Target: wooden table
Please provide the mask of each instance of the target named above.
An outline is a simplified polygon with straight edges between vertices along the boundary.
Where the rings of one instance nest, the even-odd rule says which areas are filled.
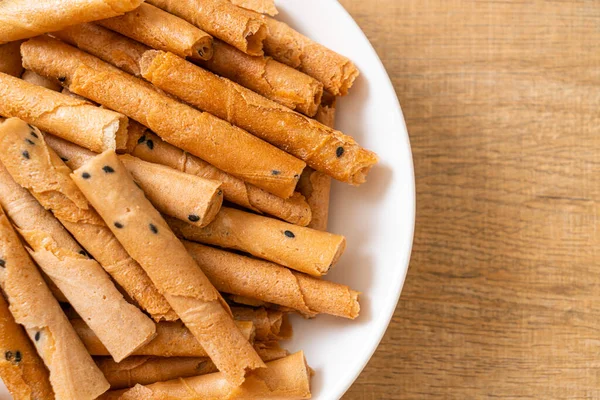
[[[417,182],[417,224],[412,261],[402,297],[391,325],[375,356],[344,398],[349,399],[477,399],[494,398],[549,399],[600,398],[600,270],[598,217],[600,193],[600,0],[340,0],[369,37],[391,75],[404,112],[412,142]]]

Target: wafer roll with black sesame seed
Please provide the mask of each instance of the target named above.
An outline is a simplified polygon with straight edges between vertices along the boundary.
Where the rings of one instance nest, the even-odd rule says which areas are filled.
[[[258,18],[233,5],[226,0],[149,0],[147,2],[187,21],[213,36],[218,38],[237,48],[244,53],[255,56],[263,55],[263,42],[267,34],[266,24]]]
[[[113,390],[133,387],[137,384],[144,385],[152,384],[152,383],[213,373],[218,371],[214,364],[208,357],[174,357],[170,358],[139,356],[134,356],[126,359],[119,363],[107,357],[95,358],[96,363],[110,384]]]
[[[223,207],[212,223],[202,229],[190,224],[171,218],[167,217],[167,221],[178,237],[198,242],[243,251],[263,259],[271,261],[295,270],[315,276],[324,276],[338,260],[345,249],[346,241],[343,236],[294,225],[270,218],[257,215],[230,208]]]
[[[72,0],[67,2],[58,0],[47,0],[40,2],[35,2],[28,0],[5,0],[0,3],[0,44],[11,41],[33,37],[44,33],[57,31],[71,25],[118,16],[139,6],[143,0]]]
[[[0,114],[9,117],[18,117],[41,129],[95,151],[102,151],[106,149],[123,149],[127,139],[127,119],[124,115],[108,110],[92,106],[84,102],[5,74],[0,73]]]
[[[360,147],[353,139],[318,122],[259,95],[229,80],[215,75],[171,53],[152,50],[145,53],[140,62],[142,76],[161,89],[180,98],[186,102],[227,121],[245,130],[304,161],[311,167],[327,174],[338,180],[355,185],[365,182],[367,173],[377,161],[376,155],[372,152]],[[272,167],[271,174],[276,177],[281,173],[276,167]]]
[[[265,302],[291,308],[306,316],[312,316],[321,313],[352,319],[357,318],[360,308],[358,301],[359,293],[343,285],[330,282],[293,271],[280,265],[265,261],[190,242],[184,241],[184,245],[207,276],[219,291],[255,299]]]
[[[134,156],[147,161],[168,166],[186,173],[222,182],[222,188],[225,199],[231,202],[254,211],[265,213],[297,225],[305,226],[311,221],[311,211],[303,196],[296,192],[288,199],[284,199],[245,182],[170,144],[164,141],[150,131],[145,129],[135,132],[130,129],[130,133],[127,151]]]
[[[242,307],[230,307],[234,317],[237,321],[248,321],[252,322],[255,328],[255,340],[260,341],[267,341],[278,340],[283,320],[284,315],[281,311],[273,310],[268,310],[262,307],[258,308]]]
[[[264,42],[265,53],[276,60],[299,70],[321,82],[326,90],[336,96],[342,96],[346,95],[360,73],[352,61],[303,35],[293,29],[285,23],[267,16],[260,16],[269,28],[269,33]],[[260,14],[252,13],[258,16]]]
[[[72,178],[105,221],[131,256],[138,261],[187,327],[201,344],[220,371],[224,372],[229,382],[236,385],[241,384],[247,371],[264,367],[264,364],[232,319],[230,310],[216,289],[212,285],[158,212],[144,196],[114,152],[105,152],[89,161],[72,174]],[[107,173],[107,166],[111,172]]]
[[[97,24],[147,45],[153,48],[171,52],[181,57],[197,60],[206,60],[211,58],[213,53],[212,44],[213,39],[210,35],[184,20],[149,4],[144,3],[136,9],[121,16],[98,21]]]
[[[255,370],[249,373],[246,380],[241,386],[237,387],[228,382],[225,375],[220,372],[216,373],[181,379],[155,383],[147,386],[138,385],[123,394],[119,399],[126,400],[172,399],[230,399],[234,398],[243,399],[307,399],[311,398],[310,385],[310,371],[302,352],[299,352],[284,358],[267,363],[267,368]]]
[[[148,343],[135,351],[132,356],[179,357],[208,357],[207,353],[195,337],[185,325],[180,321],[173,322],[160,322],[156,324],[156,337]],[[72,319],[71,322],[78,335],[91,355],[96,356],[108,356],[109,352],[90,328],[80,319]],[[236,321],[235,323],[245,339],[251,342],[254,342],[255,329],[252,321]]]
[[[10,310],[16,322],[23,326],[49,371],[49,378],[56,398],[72,400],[92,400],[107,390],[110,386],[89,355],[62,311],[58,303],[45,284],[40,274],[23,247],[6,216],[0,208],[0,258],[3,264],[0,270],[0,283],[10,305]],[[19,350],[22,364],[32,361],[25,358],[31,351],[22,349],[15,349],[12,360],[14,362]],[[47,390],[43,389],[38,399],[55,398],[42,396]],[[33,378],[41,385],[43,376]],[[5,380],[8,386],[10,381]]]
[[[15,118],[11,118],[0,126],[0,160],[16,182],[29,190],[44,207],[53,211],[55,215],[91,254],[97,257],[108,271],[121,271],[119,261],[127,263],[127,254],[116,255],[111,252],[120,249],[116,240],[87,202],[69,177],[70,170],[51,149],[47,147],[40,131]],[[98,262],[66,248],[59,248],[41,226],[33,235],[23,234],[30,247],[32,256],[44,271],[54,282],[76,310],[88,323],[118,362],[154,337],[155,327],[151,320],[137,308],[125,300]]]
[[[21,79],[32,84],[43,87],[58,92],[62,91],[62,87],[56,80],[51,80],[26,69],[22,75]]]
[[[323,94],[323,85],[315,79],[293,68],[274,60],[270,57],[258,57],[250,56],[219,40],[214,40],[213,45],[213,56],[210,60],[199,62],[201,66],[219,75],[229,79],[255,92],[280,104],[309,116],[315,115]]]
[[[22,326],[16,323],[9,309],[8,304],[2,295],[0,295],[0,355],[4,355],[0,359],[0,377],[13,398],[22,399],[54,400],[54,394],[49,379],[49,373],[24,330]],[[4,255],[0,252],[0,264],[5,264]],[[0,235],[0,240],[5,240]]]
[[[274,3],[274,0],[228,0],[233,4],[240,7],[257,12],[263,14],[274,16],[278,14],[278,11]]]
[[[0,72],[5,73],[12,76],[20,77],[23,71],[22,63],[21,59],[20,50],[21,41],[15,41],[0,45]]]

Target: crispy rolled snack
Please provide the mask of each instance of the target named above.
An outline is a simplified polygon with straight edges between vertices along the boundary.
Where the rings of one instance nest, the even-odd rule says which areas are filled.
[[[165,166],[144,161],[129,155],[121,155],[120,159],[151,202],[160,211],[166,214],[199,226],[205,226],[212,221],[220,209],[223,199],[222,191],[220,187],[221,183],[185,173]],[[49,135],[45,137],[48,143],[71,169],[76,169],[98,154],[96,154],[64,140]]]
[[[49,379],[48,371],[22,327],[16,323],[3,296],[0,294],[0,354],[5,355],[0,361],[0,377],[11,394],[13,398],[20,399],[54,400],[54,394]],[[4,260],[3,253],[0,253],[0,258]],[[2,221],[6,221],[6,217],[2,216]],[[2,234],[0,240],[6,240]]]
[[[57,399],[81,400],[94,399],[110,388],[108,383],[87,352],[63,313],[58,303],[49,290],[35,266],[30,259],[4,213],[0,210],[0,257],[2,264],[0,271],[0,283],[10,305],[10,311],[17,322],[23,326],[49,371],[51,385]],[[15,348],[10,361],[23,364],[24,368],[32,360],[28,358],[29,350]],[[33,375],[33,367],[31,374],[21,376],[25,380],[35,379],[39,384],[40,394],[46,392],[42,381],[43,375]],[[39,396],[40,399],[52,399],[52,396]],[[19,372],[13,371],[17,380]],[[3,334],[9,334],[3,330]],[[16,338],[11,336],[12,341]]]
[[[137,308],[126,301],[99,264],[86,256],[64,248],[59,248],[43,226],[38,226],[38,231],[23,235],[31,248],[32,256],[44,271],[54,282],[80,315],[84,318],[110,351],[115,360],[119,361],[153,338],[155,334],[154,323]],[[118,244],[93,210],[89,209],[84,197],[69,178],[69,170],[52,150],[48,149],[39,130],[33,129],[23,121],[13,118],[0,125],[0,159],[15,181],[30,191],[43,205],[54,212],[56,217],[82,242],[101,244],[94,253],[105,256],[104,260],[113,256],[108,249],[119,248],[110,242]]]
[[[252,133],[256,136],[305,161],[311,167],[327,174],[341,181],[355,185],[365,182],[367,173],[377,161],[376,155],[372,152],[362,148],[351,138],[320,123],[265,98],[227,79],[219,77],[171,53],[153,50],[145,53],[140,62],[142,75],[156,86],[199,108]],[[277,175],[278,171],[274,167],[272,174]]]
[[[267,35],[267,26],[261,19],[238,8],[226,0],[149,0],[147,2],[187,21],[210,34],[228,43],[249,55],[258,56],[263,55],[263,42]]]
[[[70,175],[132,257],[138,261],[187,327],[198,340],[220,371],[224,372],[230,382],[237,385],[243,383],[246,372],[258,368],[263,368],[264,364],[247,340],[236,326],[224,301],[171,230],[158,212],[144,196],[142,190],[138,188],[115,153],[109,151],[95,157]]]
[[[128,73],[136,76],[140,76],[139,61],[144,52],[150,48],[135,41],[103,27],[90,23],[86,23],[67,28],[61,31],[52,33],[54,36],[95,56],[119,68]]]
[[[32,135],[32,130],[23,122],[13,119],[11,129],[4,129],[4,134],[0,139],[0,158],[18,183],[30,190],[42,205],[53,213],[84,247],[116,281],[134,301],[149,312],[155,320],[176,320],[177,316],[164,297],[160,294],[139,264],[130,257],[95,211],[90,207],[88,202],[69,177],[71,171],[46,143],[43,135],[36,131],[36,137]],[[131,339],[135,340],[134,332],[137,332],[141,344],[145,335],[152,334],[152,323],[137,308],[130,306],[125,308],[129,315],[124,314],[122,318],[132,318],[131,323],[139,323],[139,330],[130,332]],[[24,152],[28,153],[28,158],[24,158]],[[23,143],[27,148],[21,149]]]
[[[299,352],[284,358],[269,362],[266,369],[255,370],[248,374],[246,381],[238,388],[230,384],[222,372],[156,383],[146,386],[138,385],[123,394],[119,399],[126,400],[174,399],[186,400],[201,399],[306,399],[311,398],[310,387],[310,370],[306,363],[303,352]]]
[[[21,59],[20,50],[21,41],[12,42],[0,45],[0,72],[17,77],[20,77],[23,71],[22,63]]]
[[[41,86],[54,91],[59,92],[62,90],[62,86],[55,80],[51,80],[26,69],[20,78],[25,81],[38,86]]]
[[[181,321],[173,322],[160,322],[156,324],[156,329],[157,335],[153,340],[135,351],[132,355],[137,356],[180,357],[208,357],[207,353],[194,336],[189,329],[185,327]],[[108,351],[89,327],[80,319],[72,319],[71,322],[78,335],[91,355],[96,356],[109,356]],[[246,340],[253,341],[255,332],[253,323],[249,321],[236,321],[236,325]]]
[[[95,107],[84,102],[5,74],[0,73],[0,114],[9,117],[17,117],[46,131],[90,149],[98,152],[108,149],[123,149],[127,139],[127,119],[124,115],[108,110]]]
[[[259,13],[274,16],[278,14],[278,11],[274,3],[274,0],[228,0],[233,4],[244,8],[250,10],[255,11]]]
[[[250,56],[221,41],[215,40],[213,44],[213,56],[210,60],[201,62],[199,64],[219,75],[227,78],[289,108],[310,116],[315,114],[320,103],[323,92],[323,85],[315,79],[293,68],[274,60],[270,57],[256,57]]]
[[[171,218],[167,217],[167,221],[175,233],[180,237],[197,242],[244,251],[257,257],[283,265],[289,268],[315,276],[324,276],[338,260],[345,248],[346,241],[343,236],[292,225],[278,220],[249,213],[231,208],[223,207],[211,224],[204,228],[199,228],[190,224]]]
[[[112,390],[134,387],[136,384],[145,385],[168,380],[208,374],[218,372],[217,368],[208,357],[173,357],[169,358],[140,356],[134,356],[117,363],[109,357],[95,358],[96,363],[110,384]]]
[[[297,186],[297,190],[304,195],[311,208],[313,217],[308,227],[319,230],[327,231],[330,199],[331,182],[331,178],[322,172],[314,170],[311,168],[306,168],[303,172]],[[327,93],[315,117],[318,121],[329,127],[333,128],[335,123],[335,116],[336,98]]]
[[[48,32],[56,31],[71,25],[117,16],[134,9],[140,5],[143,0],[72,0],[67,2],[59,0],[48,0],[37,2],[26,0],[5,0],[0,3],[0,44],[11,41],[33,37]]]
[[[269,33],[264,42],[265,53],[271,56],[276,60],[299,70],[323,83],[325,89],[336,96],[345,96],[360,73],[349,59],[337,53],[301,34],[283,22],[267,16],[261,16],[269,29]]]
[[[276,264],[185,241],[185,246],[211,281],[219,291],[256,299],[294,309],[306,316],[312,316],[322,313],[353,319],[357,317],[360,309],[358,301],[359,293],[350,289],[346,286],[311,277],[300,273],[295,272]]]
[[[269,341],[267,342],[257,342],[254,344],[254,348],[264,361],[267,362],[283,358],[289,355],[289,352],[281,347],[277,341]]]
[[[282,312],[275,310],[268,310],[262,307],[256,309],[247,307],[231,307],[231,310],[235,319],[239,321],[251,321],[255,328],[255,339],[258,341],[264,341],[277,340],[281,329],[284,314]]]
[[[199,60],[206,60],[211,58],[213,53],[212,46],[212,39],[210,35],[184,20],[149,4],[142,3],[137,9],[120,16],[96,22],[100,25],[154,48],[171,52],[183,57]]]
[[[172,145],[167,143],[148,130],[144,130],[134,134],[130,131],[128,146],[128,152],[143,160],[168,166],[186,173],[222,182],[222,189],[226,200],[254,211],[266,213],[294,224],[304,226],[311,221],[311,211],[303,196],[296,192],[288,199],[284,199],[245,182]]]

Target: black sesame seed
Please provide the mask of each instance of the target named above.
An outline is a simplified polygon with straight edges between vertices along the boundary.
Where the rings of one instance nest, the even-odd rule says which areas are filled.
[[[5,359],[9,361],[13,359],[13,355],[12,350],[11,352],[10,350],[5,352]]]
[[[23,151],[22,154],[23,157],[27,159],[30,159],[30,153],[29,155],[28,151]]]
[[[78,253],[83,256],[87,257],[88,256],[85,250],[80,250]]]
[[[25,139],[26,142],[32,145],[36,145],[35,144],[32,140],[28,139]]]
[[[69,160],[67,158],[63,157],[61,157],[61,160],[64,162],[68,162]]]
[[[0,259],[0,267],[5,268],[6,264],[6,261],[4,259]]]
[[[292,232],[288,230],[287,229],[284,233],[286,237],[291,238],[295,238],[295,234]]]
[[[151,223],[150,225],[149,223],[149,227],[150,229],[154,234],[158,234],[158,230],[156,226],[155,225]]]
[[[37,331],[39,332],[36,332],[35,337],[35,341],[39,341],[41,337],[41,332]]]
[[[88,179],[92,176],[89,173],[85,172],[83,173],[82,174],[82,178],[84,179]]]
[[[33,131],[33,127],[30,125],[28,126],[32,129],[31,136],[33,136],[35,138],[39,138],[39,136]]]
[[[198,215],[194,215],[192,214],[188,216],[188,219],[192,222],[197,222],[201,219],[200,218]]]
[[[143,143],[146,139],[146,136],[144,135],[140,137],[137,142],[139,144]]]
[[[105,166],[102,168],[105,173],[113,173],[115,172],[113,168],[109,166]]]
[[[16,351],[15,356],[15,362],[20,363],[22,359],[22,355],[20,351]]]
[[[296,174],[294,176],[295,179],[299,179],[300,175]]]
[[[344,153],[344,148],[342,147],[338,147],[336,150],[336,155],[338,158],[342,156]]]
[[[66,81],[66,77],[62,77],[62,76],[57,79],[61,82],[65,82]]]
[[[151,150],[153,150],[154,146],[154,144],[152,140],[147,140],[146,143],[147,147]]]
[[[27,124],[32,131],[35,129],[34,126],[30,125],[32,124]]]
[[[123,224],[122,224],[119,222],[115,222],[114,225],[116,228],[121,229],[124,227]]]
[[[280,174],[280,171],[276,170],[272,170],[272,175],[276,176]]]
[[[219,196],[221,196],[223,192],[220,188],[217,194]]]

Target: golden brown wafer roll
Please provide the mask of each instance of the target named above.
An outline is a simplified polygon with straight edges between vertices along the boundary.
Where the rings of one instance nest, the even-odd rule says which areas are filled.
[[[48,32],[53,32],[64,28],[68,26],[91,21],[113,17],[132,10],[139,6],[143,0],[74,0],[66,2],[58,0],[49,0],[38,2],[34,2],[27,0],[5,0],[0,3],[0,43],[32,37]]]
[[[108,110],[92,106],[84,102],[5,74],[0,73],[0,114],[9,117],[17,117],[46,131],[95,151],[102,151],[106,149],[121,149],[125,146],[127,138],[127,119],[124,115]]]
[[[54,33],[52,35],[97,57],[119,68],[128,73],[136,76],[140,76],[139,64],[139,60],[145,51],[149,50],[149,47],[135,41],[103,27],[90,23],[76,25]]]
[[[0,271],[0,283],[10,305],[10,311],[17,323],[22,325],[35,346],[38,353],[49,370],[50,382],[57,399],[81,400],[94,399],[110,388],[108,383],[89,355],[62,311],[58,303],[53,297],[35,266],[30,259],[4,213],[0,210],[0,257],[2,264]],[[31,360],[25,358],[29,351],[16,348],[11,361],[25,363]]]
[[[222,372],[156,383],[146,386],[138,385],[123,394],[119,399],[126,400],[173,399],[189,400],[196,399],[230,399],[234,398],[243,399],[307,399],[311,397],[310,388],[310,371],[302,352],[299,352],[284,358],[267,363],[267,368],[253,371],[249,373],[246,380],[241,386],[237,387],[230,384]]]
[[[30,190],[42,205],[53,213],[84,247],[116,281],[135,302],[145,309],[157,320],[173,320],[178,318],[171,308],[165,298],[160,294],[139,264],[131,258],[90,205],[69,177],[71,171],[47,145],[43,136],[37,132],[36,137],[32,136],[32,131],[25,123],[11,120],[13,130],[5,130],[4,136],[0,137],[0,158],[18,183]],[[152,333],[151,323],[136,307],[130,306],[128,318],[132,318],[132,323],[139,323],[138,339],[142,341],[144,336]],[[131,331],[132,340],[136,339]],[[25,151],[29,158],[24,158]]]
[[[267,341],[277,339],[280,332],[284,314],[282,312],[275,310],[268,310],[262,307],[256,309],[247,307],[230,307],[235,320],[242,321],[251,321],[255,328],[255,339],[258,341]]]
[[[120,16],[96,22],[100,25],[154,48],[171,52],[183,57],[200,60],[206,60],[211,58],[213,53],[212,46],[213,39],[210,35],[184,20],[149,4],[142,3],[137,9]]]
[[[58,92],[62,91],[62,86],[57,82],[44,77],[34,72],[27,70],[22,74],[21,79],[32,84],[43,87]]]
[[[55,400],[49,379],[48,371],[22,327],[16,323],[3,296],[0,294],[0,354],[4,356],[0,360],[0,377],[14,398],[23,399]],[[1,236],[0,240],[5,240]],[[4,256],[0,252],[0,257]]]
[[[39,231],[32,235],[22,234],[32,249],[32,256],[50,277],[77,311],[89,324],[117,361],[123,359],[155,336],[155,327],[151,320],[137,308],[127,302],[98,263],[78,253],[56,246],[43,227],[38,227]],[[56,216],[79,241],[87,244],[86,248],[110,269],[117,271],[122,267],[110,252],[114,249],[119,249],[118,243],[106,228],[96,213],[90,209],[83,195],[69,178],[70,171],[57,155],[47,147],[40,131],[15,118],[11,118],[0,126],[0,159],[15,181],[30,191],[42,205],[54,212]],[[120,259],[126,261],[126,252]]]
[[[345,96],[360,73],[349,59],[337,53],[301,34],[283,22],[267,16],[261,16],[269,29],[269,33],[264,42],[265,53],[271,56],[276,60],[292,67],[296,68],[323,83],[325,89],[336,96]]]
[[[298,311],[304,315],[311,316],[322,313],[353,319],[357,317],[360,309],[358,301],[359,293],[350,289],[346,286],[311,277],[300,273],[295,272],[276,264],[185,241],[183,243],[206,275],[219,291],[257,299],[266,302],[288,307]]]
[[[306,168],[302,174],[297,187],[297,190],[304,195],[311,208],[313,217],[308,227],[319,230],[327,231],[330,198],[331,182],[331,178],[325,174],[310,168]],[[335,114],[336,98],[327,93],[315,117],[318,121],[329,127],[333,128],[335,123]]]
[[[263,42],[267,35],[266,24],[261,19],[247,13],[225,0],[149,0],[147,2],[187,21],[214,36],[228,43],[249,55],[258,56],[263,54]]]
[[[345,249],[346,241],[343,236],[297,226],[273,219],[230,208],[223,207],[211,224],[204,228],[200,228],[172,218],[167,217],[167,221],[177,235],[188,240],[244,251],[257,257],[274,262],[295,270],[315,276],[323,276],[335,264]]]
[[[186,173],[222,182],[222,187],[225,199],[231,202],[254,211],[266,213],[294,224],[304,226],[310,222],[311,218],[310,208],[304,199],[299,193],[295,193],[288,199],[283,199],[279,197],[241,180],[172,145],[167,143],[148,130],[144,130],[135,135],[130,131],[130,139],[128,143],[128,152],[143,160],[168,166]]]
[[[208,357],[207,353],[194,336],[189,329],[185,327],[181,321],[173,322],[160,322],[156,324],[156,328],[157,336],[150,342],[135,351],[132,355],[137,356],[178,357]],[[108,356],[109,352],[90,328],[80,319],[72,319],[71,322],[78,335],[91,355],[96,356]],[[236,321],[235,323],[246,340],[253,342],[254,340],[255,329],[253,323],[249,321]]]
[[[201,62],[198,64],[219,75],[225,77],[278,103],[312,117],[317,111],[323,92],[323,85],[315,79],[293,68],[274,60],[270,57],[258,57],[250,56],[219,40],[215,40],[213,44],[213,56],[210,60]]]
[[[244,129],[258,137],[303,160],[311,167],[344,182],[356,185],[363,183],[368,172],[377,161],[376,155],[372,152],[360,147],[353,139],[318,122],[267,99],[227,79],[219,77],[171,53],[153,50],[145,53],[140,62],[142,76],[161,89],[180,98],[186,102]],[[274,167],[272,174],[277,175],[278,171]]]
[[[274,16],[278,14],[278,11],[274,3],[274,0],[228,0],[233,4],[246,9],[258,12],[259,13]]]
[[[257,352],[265,362],[268,362],[283,358],[289,355],[289,352],[281,347],[277,341],[269,341],[265,342],[255,342],[254,347]]]
[[[17,77],[20,77],[23,71],[22,63],[21,59],[20,50],[21,41],[16,41],[0,45],[0,72]]]
[[[208,357],[174,357],[170,358],[138,356],[134,356],[117,363],[109,357],[95,358],[96,363],[110,384],[112,389],[120,389],[133,387],[137,384],[146,385],[158,382],[174,379],[201,375],[218,372],[217,368]]]
[[[72,178],[105,221],[131,256],[138,261],[187,327],[201,344],[220,371],[224,372],[230,382],[237,385],[241,384],[247,371],[265,366],[247,340],[236,326],[224,301],[159,214],[136,185],[115,153],[108,151],[92,159],[73,173]]]

